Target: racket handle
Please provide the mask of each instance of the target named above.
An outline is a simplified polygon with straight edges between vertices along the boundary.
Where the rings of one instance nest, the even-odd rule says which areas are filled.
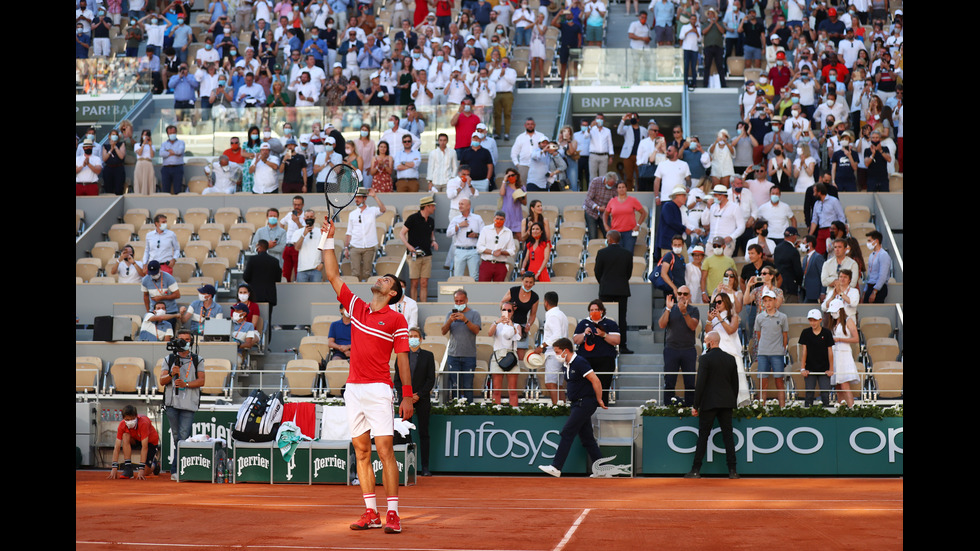
[[[328,238],[327,234],[323,233],[321,237],[318,247],[319,250],[335,250],[335,242],[334,238]]]

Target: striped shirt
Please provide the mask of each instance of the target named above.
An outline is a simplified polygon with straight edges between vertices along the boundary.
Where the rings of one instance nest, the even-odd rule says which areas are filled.
[[[396,353],[408,352],[408,328],[405,316],[386,306],[375,312],[371,311],[370,304],[355,296],[345,283],[337,299],[351,315],[351,365],[347,383],[363,384],[380,383],[393,384],[389,366],[392,349]]]

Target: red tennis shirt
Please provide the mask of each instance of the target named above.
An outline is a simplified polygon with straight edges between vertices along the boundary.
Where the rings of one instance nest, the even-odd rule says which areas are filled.
[[[363,384],[383,382],[393,387],[389,361],[393,349],[395,353],[409,352],[407,321],[403,315],[386,306],[376,312],[372,312],[369,304],[355,296],[344,283],[338,299],[351,315],[351,363],[347,383]]]
[[[117,431],[117,439],[122,440],[124,434],[128,432],[133,440],[137,441],[141,441],[148,438],[148,443],[154,445],[159,445],[159,437],[157,431],[148,417],[140,414],[137,418],[137,426],[132,429],[127,428],[124,420],[119,423]]]

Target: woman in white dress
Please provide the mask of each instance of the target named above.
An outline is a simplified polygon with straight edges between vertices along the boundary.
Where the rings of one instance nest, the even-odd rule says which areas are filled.
[[[734,162],[735,148],[730,144],[728,131],[723,129],[718,132],[715,142],[709,147],[709,153],[711,160],[711,179],[713,185],[722,184],[729,188],[731,176],[735,174],[734,167]]]
[[[536,75],[541,86],[544,87],[544,63],[546,55],[546,34],[548,26],[543,13],[538,12],[531,33],[529,56],[531,64],[531,84],[533,85]]]
[[[141,141],[139,145],[135,146],[135,151],[137,159],[134,171],[134,194],[147,195],[154,193],[156,188],[156,180],[152,160],[155,152],[153,147],[151,134],[149,130],[143,130],[141,137]]]
[[[843,302],[839,300],[834,300],[829,307],[830,314],[833,319],[834,357],[834,371],[830,382],[844,398],[849,408],[854,406],[853,391],[860,388],[860,381],[853,355],[851,344],[859,342],[859,337],[854,318],[847,315]]]
[[[745,370],[742,355],[742,343],[738,334],[739,322],[739,317],[734,311],[731,300],[727,293],[720,293],[712,301],[708,316],[709,331],[716,331],[720,337],[719,348],[735,357],[739,379],[737,402],[739,406],[746,404],[750,400]]]
[[[490,359],[489,371],[491,375],[493,387],[492,396],[493,404],[500,404],[502,391],[505,375],[509,401],[511,407],[518,407],[518,377],[520,370],[519,363],[508,372],[499,367],[497,361],[504,358],[508,352],[516,352],[515,348],[517,343],[521,340],[521,327],[513,322],[514,304],[509,302],[503,302],[500,307],[501,317],[488,329],[488,336],[493,338],[493,353]]]
[[[804,192],[816,182],[814,177],[817,160],[811,154],[809,145],[805,143],[801,143],[797,148],[797,157],[793,164],[793,175],[796,179],[794,191],[800,193]]]

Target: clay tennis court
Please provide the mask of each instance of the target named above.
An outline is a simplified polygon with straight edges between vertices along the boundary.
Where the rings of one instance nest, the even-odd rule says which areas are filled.
[[[666,546],[681,549],[814,549],[821,548],[902,549],[904,541],[903,480],[894,478],[761,478],[688,480],[681,478],[593,479],[584,478],[439,476],[421,479],[419,486],[401,487],[402,534],[390,535],[379,529],[353,533],[347,526],[359,517],[364,507],[358,488],[343,486],[177,483],[162,475],[145,481],[105,479],[107,471],[77,471],[76,476],[76,549],[87,551],[97,549],[257,549],[359,550],[363,549],[519,551],[656,549]],[[378,487],[378,501],[382,516],[385,509],[383,488]]]

